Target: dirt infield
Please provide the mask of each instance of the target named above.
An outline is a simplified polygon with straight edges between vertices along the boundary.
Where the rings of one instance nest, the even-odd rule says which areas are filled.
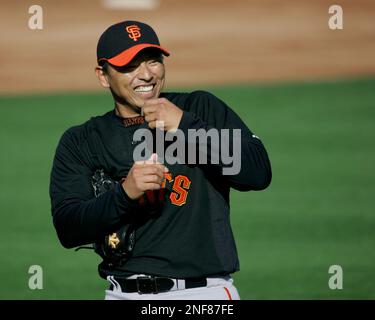
[[[110,24],[126,19],[146,21],[157,29],[163,45],[173,53],[167,60],[167,85],[178,86],[208,84],[220,84],[288,80],[333,78],[375,74],[375,2],[371,0],[350,0],[333,2],[342,6],[344,13],[344,30],[332,30],[328,29],[328,9],[333,1],[319,0],[284,0],[254,1],[194,0],[190,1],[160,0],[160,5],[155,10],[110,10],[103,7],[103,0],[58,1],[54,0],[44,1],[2,0],[0,9],[1,39],[0,60],[1,64],[0,81],[0,93],[93,90],[100,89],[94,74],[96,43],[101,32]],[[44,30],[33,31],[28,28],[29,8],[34,3],[43,7],[44,21]]]

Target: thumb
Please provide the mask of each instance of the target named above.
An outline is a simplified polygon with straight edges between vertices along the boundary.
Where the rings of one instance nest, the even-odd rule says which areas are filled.
[[[158,154],[157,153],[153,153],[150,158],[150,159],[153,163],[157,163],[158,159]]]
[[[145,163],[150,164],[156,164],[158,159],[158,157],[157,153],[153,153],[150,158],[146,161],[145,162]]]

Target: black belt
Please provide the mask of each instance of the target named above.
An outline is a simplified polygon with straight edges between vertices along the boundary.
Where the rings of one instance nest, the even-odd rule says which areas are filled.
[[[120,286],[122,292],[131,293],[137,292],[141,294],[146,294],[164,292],[168,291],[172,289],[174,285],[176,280],[164,277],[140,276],[135,279],[126,279],[122,278],[114,277],[114,279]],[[185,289],[187,289],[207,286],[207,278],[189,278],[187,279],[180,279],[185,281]],[[111,283],[110,290],[113,290],[113,286]]]

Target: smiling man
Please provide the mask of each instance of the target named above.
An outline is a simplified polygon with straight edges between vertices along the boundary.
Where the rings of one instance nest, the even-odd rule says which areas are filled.
[[[162,92],[165,80],[164,56],[169,56],[169,52],[161,46],[154,30],[147,24],[136,21],[125,21],[111,26],[101,35],[97,48],[97,64],[95,71],[101,85],[111,91],[114,101],[114,109],[101,116],[94,117],[81,125],[70,128],[63,134],[56,151],[51,175],[50,192],[52,207],[53,222],[62,245],[69,248],[90,244],[103,259],[99,267],[99,274],[110,283],[105,299],[214,299],[218,300],[240,299],[230,274],[240,270],[236,247],[230,224],[229,192],[231,188],[242,191],[263,190],[271,183],[271,168],[267,153],[261,141],[225,103],[210,93],[202,91],[187,93],[170,93]],[[183,133],[234,130],[240,131],[240,139],[236,142],[229,139],[198,141],[193,142],[198,151],[204,145],[208,156],[211,149],[222,149],[226,143],[229,151],[239,150],[240,170],[234,175],[222,174],[227,163],[208,157],[205,163],[186,164],[182,162],[164,163],[164,155],[155,153],[155,141],[149,145],[151,158],[139,162],[134,156],[139,141],[134,138],[139,129],[147,130],[153,138],[157,131]],[[163,141],[167,146],[172,141]],[[234,143],[240,144],[236,149]]]

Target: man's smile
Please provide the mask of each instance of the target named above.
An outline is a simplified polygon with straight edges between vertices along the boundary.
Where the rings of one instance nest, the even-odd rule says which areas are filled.
[[[153,89],[155,85],[153,84],[149,84],[151,85],[140,85],[135,87],[134,91],[137,92],[151,92]]]
[[[137,86],[133,89],[136,95],[144,99],[149,99],[154,97],[155,95],[155,90],[156,84],[148,84],[146,85],[139,85]]]

